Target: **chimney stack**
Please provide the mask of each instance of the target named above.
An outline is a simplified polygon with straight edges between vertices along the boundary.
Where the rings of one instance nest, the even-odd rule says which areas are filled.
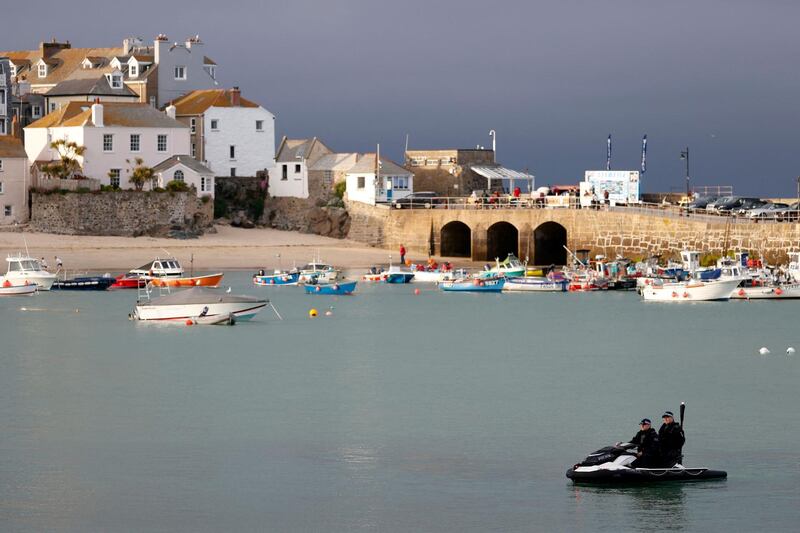
[[[53,55],[59,51],[63,49],[70,49],[71,45],[68,41],[63,43],[59,42],[54,38],[49,43],[45,42],[40,42],[40,54],[43,59],[49,58]]]
[[[92,121],[95,127],[104,127],[104,109],[103,104],[100,103],[100,99],[96,97],[95,101],[91,107],[91,115]]]
[[[17,138],[22,138],[21,131],[19,127],[19,120],[17,114],[14,114],[12,119],[11,126],[11,136]]]
[[[235,107],[241,106],[241,96],[239,87],[233,87],[230,93],[231,105]]]
[[[168,117],[174,119],[176,119],[176,107],[171,104],[166,107],[165,112]]]

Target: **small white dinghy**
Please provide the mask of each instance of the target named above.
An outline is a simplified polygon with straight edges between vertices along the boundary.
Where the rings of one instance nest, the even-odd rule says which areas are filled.
[[[664,283],[655,283],[645,286],[641,293],[644,301],[677,302],[718,301],[729,300],[733,292],[742,279],[735,278],[711,281],[705,281],[691,280],[686,282]]]
[[[238,320],[249,320],[268,304],[268,300],[242,295],[234,295],[214,289],[202,287],[196,287],[151,299],[145,298],[139,301],[130,317],[137,320],[156,320],[160,321],[177,320],[201,320],[197,323],[209,323],[216,319],[223,322],[231,316]]]
[[[12,284],[12,282],[7,279],[3,278],[2,282],[0,282],[0,296],[9,296],[32,295],[37,292],[38,286],[36,283],[30,283],[26,282],[19,284]]]

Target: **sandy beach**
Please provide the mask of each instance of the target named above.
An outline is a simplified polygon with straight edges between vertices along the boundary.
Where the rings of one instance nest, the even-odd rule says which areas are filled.
[[[277,268],[279,261],[283,268],[302,265],[318,255],[322,260],[343,268],[357,270],[376,264],[388,263],[390,253],[394,261],[399,260],[398,251],[373,248],[352,241],[335,239],[308,234],[270,229],[244,229],[217,225],[217,233],[204,235],[197,239],[182,240],[146,237],[131,238],[127,237],[75,236],[25,232],[0,232],[0,251],[5,255],[18,252],[25,253],[26,245],[31,256],[45,258],[51,270],[55,269],[55,256],[62,258],[66,270],[123,272],[139,266],[158,256],[173,256],[178,258],[188,271],[192,257],[194,270],[209,270]],[[411,260],[425,260],[425,257],[409,254]]]

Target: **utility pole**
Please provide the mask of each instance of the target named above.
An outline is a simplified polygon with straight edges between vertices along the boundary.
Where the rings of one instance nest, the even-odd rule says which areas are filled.
[[[681,160],[685,160],[686,166],[686,172],[685,176],[686,184],[686,216],[689,217],[690,187],[690,177],[689,154],[689,147],[687,146],[685,150],[681,151],[680,158]]]

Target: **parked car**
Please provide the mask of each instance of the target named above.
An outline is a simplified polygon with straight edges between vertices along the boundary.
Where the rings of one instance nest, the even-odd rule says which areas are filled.
[[[710,202],[706,205],[706,211],[710,213],[718,213],[717,208],[718,206],[728,202],[737,198],[736,196],[724,196],[714,200]]]
[[[709,203],[712,203],[720,197],[714,196],[702,196],[696,198],[688,204],[688,208],[693,210],[700,209],[706,209]]]
[[[759,209],[767,205],[769,202],[760,199],[754,198],[746,198],[741,201],[739,205],[735,210],[731,212],[739,216],[746,216],[750,211],[755,209]]]
[[[754,198],[735,197],[726,203],[718,204],[715,208],[718,214],[734,214],[744,205],[755,202],[760,202],[760,199]]]
[[[402,198],[393,201],[392,205],[397,209],[406,208],[430,208],[438,202],[437,197],[437,193],[433,192],[429,192],[414,192]]]
[[[780,211],[790,206],[784,203],[768,203],[765,205],[748,211],[743,215],[751,219],[777,219]]]
[[[796,221],[800,220],[800,202],[795,202],[787,207],[780,209],[776,210],[776,216],[777,220],[782,221]]]

